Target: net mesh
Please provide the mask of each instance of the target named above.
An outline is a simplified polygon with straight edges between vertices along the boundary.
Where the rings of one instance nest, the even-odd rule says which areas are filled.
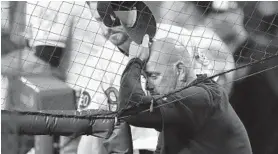
[[[18,86],[34,86],[38,88],[51,89],[45,78],[38,78],[45,83],[36,86],[37,81],[33,79],[22,80],[12,79],[24,83],[8,82],[7,74],[13,74],[13,76],[21,76],[25,73],[48,76],[53,75],[63,80],[71,88],[75,90],[75,100],[73,101],[79,110],[98,109],[113,110],[113,104],[109,106],[105,92],[109,89],[119,89],[121,76],[129,59],[108,39],[96,18],[96,2],[91,2],[90,7],[84,2],[26,2],[1,2],[1,53],[2,57],[1,67],[2,71],[1,88],[1,108],[8,110],[26,110],[26,106],[22,107],[11,97],[17,95]],[[226,79],[223,84],[227,89],[232,91],[232,84],[236,81],[267,71],[277,70],[277,47],[277,3],[273,2],[268,3],[258,2],[146,2],[153,14],[158,24],[156,39],[166,37],[177,38],[183,35],[183,28],[193,32],[188,37],[194,37],[198,50],[203,51],[213,65],[211,67],[215,72],[211,78],[224,75]],[[59,66],[54,68],[34,55],[36,47],[45,45],[63,49],[64,53]],[[50,78],[48,82],[54,82],[61,85],[58,90],[65,88],[62,83]],[[259,66],[253,71],[249,68],[253,65]],[[48,109],[58,109],[51,103]],[[46,100],[50,102],[55,99],[50,96]],[[31,102],[31,97],[27,97],[25,102]],[[142,86],[145,87],[145,81],[142,77]],[[59,58],[54,53],[51,58]],[[25,98],[20,97],[20,102]],[[201,72],[205,69],[201,67]]]

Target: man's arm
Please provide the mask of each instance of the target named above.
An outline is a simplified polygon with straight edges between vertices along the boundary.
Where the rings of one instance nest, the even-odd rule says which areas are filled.
[[[210,109],[209,93],[204,89],[200,87],[191,87],[180,92],[174,94],[163,99],[160,99],[154,102],[154,106],[161,106],[158,108],[154,108],[153,112],[141,112],[150,108],[151,100],[154,98],[161,97],[159,96],[153,96],[153,98],[149,96],[145,96],[141,86],[140,75],[143,67],[143,63],[140,59],[136,58],[130,61],[127,66],[122,76],[121,85],[119,94],[120,104],[120,109],[132,107],[121,115],[124,119],[126,121],[134,126],[152,128],[161,129],[162,123],[167,124],[183,124],[189,127],[193,127],[199,125],[203,123],[209,113]],[[134,114],[131,116],[127,115]]]

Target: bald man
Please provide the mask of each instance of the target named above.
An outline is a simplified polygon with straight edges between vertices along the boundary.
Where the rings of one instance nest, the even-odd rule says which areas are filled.
[[[214,70],[212,75],[226,71],[235,68],[235,62],[233,58],[233,54],[229,48],[223,40],[210,28],[201,25],[189,30],[182,27],[166,24],[161,23],[157,26],[158,28],[155,39],[161,39],[166,37],[169,38],[178,39],[183,46],[187,46],[187,50],[190,51],[194,48],[198,51],[204,54],[204,55],[211,63],[205,67],[210,67]],[[215,81],[219,84],[225,87],[225,89],[230,96],[233,87],[233,83],[235,76],[236,71],[232,71],[232,72],[224,74],[218,77]],[[187,43],[190,40],[191,45]]]
[[[203,54],[194,48],[193,44],[189,39],[186,46],[182,45],[179,39],[167,38],[162,38],[155,41],[152,45],[149,52],[148,43],[148,37],[144,37],[143,45],[131,53],[133,57],[129,62],[122,75],[120,93],[121,107],[126,107],[131,109],[123,112],[120,116],[131,125],[149,128],[154,128],[160,132],[157,148],[155,153],[160,154],[224,154],[251,154],[252,152],[250,143],[245,128],[230,104],[225,90],[213,80],[207,80],[196,85],[192,85],[197,82],[202,80],[208,75],[213,74],[212,68],[208,67],[211,63]],[[143,70],[147,76],[147,89],[152,96],[146,96],[140,84],[140,75]],[[190,87],[175,93],[162,99],[155,99],[163,95],[186,86],[191,85]],[[151,108],[153,104],[153,111],[141,112]],[[127,116],[132,114],[134,116]]]

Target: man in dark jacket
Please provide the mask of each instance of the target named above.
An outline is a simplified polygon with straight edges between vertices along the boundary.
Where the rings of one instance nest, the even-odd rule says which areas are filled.
[[[215,81],[209,79],[196,85],[197,82],[205,80],[206,74],[195,74],[197,68],[201,68],[211,62],[206,59],[203,54],[194,50],[193,53],[188,52],[187,47],[181,45],[178,40],[167,38],[158,40],[153,43],[151,47],[151,52],[149,52],[148,44],[149,38],[145,37],[141,46],[136,50],[130,50],[130,56],[134,57],[129,62],[122,76],[120,92],[120,107],[123,109],[129,108],[129,110],[123,110],[120,118],[132,125],[140,127],[155,128],[160,132],[156,153],[163,154],[251,154],[252,152],[248,136],[244,126],[231,106],[226,93]],[[151,96],[146,96],[143,91],[140,82],[140,76],[143,71],[147,78],[147,89],[151,94]],[[189,85],[193,85],[171,95],[160,98],[168,93]],[[207,74],[210,75],[208,70],[206,70]]]

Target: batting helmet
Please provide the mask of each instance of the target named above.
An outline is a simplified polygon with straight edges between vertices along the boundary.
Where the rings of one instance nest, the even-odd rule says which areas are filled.
[[[141,44],[144,36],[147,34],[149,35],[151,40],[155,35],[156,33],[156,22],[154,17],[151,11],[147,5],[144,2],[140,1],[99,1],[97,4],[97,10],[103,23],[108,27],[113,27],[122,25],[130,38],[137,44]]]

